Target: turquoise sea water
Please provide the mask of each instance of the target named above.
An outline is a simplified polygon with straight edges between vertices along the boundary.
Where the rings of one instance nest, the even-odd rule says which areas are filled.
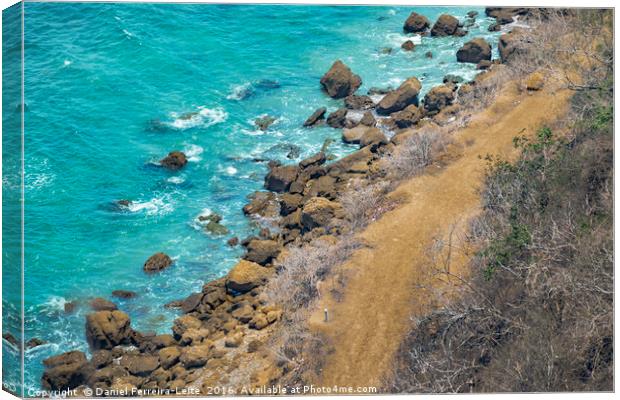
[[[496,49],[498,33],[489,33],[483,8],[274,6],[25,3],[25,173],[25,341],[36,336],[49,344],[26,351],[26,387],[38,387],[44,358],[72,349],[88,350],[84,336],[84,317],[88,310],[87,300],[96,296],[110,298],[131,316],[135,329],[168,333],[176,312],[162,306],[200,289],[202,283],[226,274],[242,252],[225,244],[231,236],[245,237],[255,229],[240,211],[249,193],[262,188],[266,165],[252,160],[265,157],[291,163],[317,152],[327,138],[336,139],[329,152],[339,157],[356,149],[339,143],[341,131],[329,128],[305,129],[300,125],[316,108],[326,105],[331,112],[342,105],[321,92],[318,80],[336,59],[341,59],[364,80],[359,94],[371,87],[395,87],[409,76],[417,76],[423,82],[423,93],[439,83],[448,72],[471,79],[477,72],[474,65],[456,63],[455,51],[470,38],[484,35]],[[434,21],[443,12],[465,19],[467,11],[478,10],[477,24],[465,38],[423,38],[414,52],[402,52],[399,45],[408,38],[401,32],[404,20],[414,10]],[[209,210],[219,213],[231,234],[212,237],[196,225],[196,217]],[[180,172],[168,172],[151,165],[174,148],[188,153],[191,162]],[[158,275],[146,276],[141,269],[145,259],[160,250],[176,259],[175,266]],[[19,325],[6,312],[19,310],[19,290],[4,290],[4,330],[19,335]],[[17,353],[3,339],[5,380],[18,381]],[[267,113],[278,120],[266,133],[256,130],[252,120]],[[114,289],[136,290],[138,298],[123,301],[109,297]],[[18,100],[5,99],[4,124],[17,115]],[[18,190],[15,171],[5,171],[3,190]],[[112,205],[116,199],[132,199],[133,206],[121,212]],[[19,151],[19,138],[3,142],[5,153]],[[66,315],[63,305],[71,300],[79,303],[76,312]],[[16,281],[5,275],[3,284],[15,287]],[[435,54],[432,60],[423,56],[428,50]],[[185,113],[194,113],[191,119],[180,118]],[[16,50],[3,46],[4,55]]]

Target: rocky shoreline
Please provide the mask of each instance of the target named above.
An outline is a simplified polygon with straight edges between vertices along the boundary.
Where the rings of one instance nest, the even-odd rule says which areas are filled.
[[[45,371],[41,380],[43,388],[54,391],[75,389],[78,394],[95,389],[129,393],[133,390],[168,389],[172,391],[194,387],[209,395],[207,387],[242,384],[250,388],[274,384],[287,372],[287,366],[276,362],[266,347],[270,337],[283,320],[283,306],[271,302],[265,292],[266,284],[277,275],[290,247],[303,245],[317,239],[351,233],[351,225],[340,198],[352,189],[351,182],[363,182],[367,185],[387,179],[379,163],[396,151],[415,132],[411,128],[448,124],[463,110],[485,74],[499,64],[508,62],[519,54],[519,31],[503,34],[499,42],[500,60],[491,60],[491,47],[483,38],[474,38],[455,52],[456,61],[476,64],[482,72],[473,81],[461,83],[459,77],[446,76],[443,84],[432,88],[420,99],[421,82],[415,77],[410,77],[396,89],[370,89],[367,94],[356,94],[363,80],[340,60],[335,61],[319,82],[327,96],[342,100],[342,107],[328,115],[325,107],[318,108],[302,125],[309,128],[323,123],[342,131],[342,141],[360,146],[359,150],[341,159],[328,163],[327,144],[322,151],[294,165],[283,165],[274,161],[269,162],[264,184],[265,190],[253,193],[243,212],[262,226],[259,235],[242,239],[230,238],[228,245],[245,247],[245,254],[225,277],[206,283],[200,291],[167,306],[180,308],[182,315],[175,320],[171,334],[145,334],[132,329],[129,317],[104,298],[90,304],[95,311],[86,317],[86,337],[93,354],[90,360],[81,351],[71,351],[44,360]],[[423,16],[413,12],[404,23],[403,32],[437,37],[465,35],[468,21],[461,21],[449,15],[442,15],[433,25]],[[491,28],[511,23],[515,16],[526,18],[530,10],[521,8],[487,8],[485,13],[498,21]],[[145,273],[155,273],[173,265],[173,259],[162,253],[156,253],[144,263]],[[181,169],[188,161],[182,152],[174,151],[159,162],[164,168]],[[204,220],[210,231],[226,233],[217,216],[213,215]],[[259,126],[269,125],[270,119],[256,121]],[[415,52],[415,46],[406,42],[402,45]],[[136,295],[129,292],[118,292],[119,297]],[[475,20],[476,14],[470,13],[467,20]]]

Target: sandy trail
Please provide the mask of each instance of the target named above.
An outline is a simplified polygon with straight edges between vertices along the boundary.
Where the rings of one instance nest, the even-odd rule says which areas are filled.
[[[370,246],[356,252],[340,271],[349,277],[340,302],[329,295],[324,295],[310,319],[311,328],[326,334],[336,350],[328,356],[317,385],[366,386],[381,386],[382,380],[406,331],[412,316],[420,315],[430,306],[428,291],[417,288],[417,284],[429,284],[430,274],[427,255],[434,238],[440,235],[446,236],[457,222],[466,227],[467,220],[480,210],[479,190],[483,180],[486,154],[497,155],[510,160],[517,154],[511,142],[515,136],[530,135],[562,113],[568,104],[569,93],[565,91],[553,92],[547,89],[532,94],[520,93],[513,84],[492,105],[474,117],[467,128],[455,133],[454,139],[459,149],[457,158],[444,167],[432,167],[428,173],[403,183],[394,194],[409,199],[404,204],[382,216],[379,220],[368,226],[360,236]],[[455,268],[466,266],[466,254],[456,255],[452,263]],[[323,308],[329,309],[330,322],[323,322]]]

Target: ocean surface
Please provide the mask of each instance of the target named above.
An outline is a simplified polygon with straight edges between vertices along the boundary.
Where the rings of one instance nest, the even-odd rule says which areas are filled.
[[[318,107],[327,106],[329,112],[341,107],[341,101],[332,100],[320,90],[319,80],[337,58],[342,60],[363,78],[360,94],[372,87],[394,87],[412,75],[423,82],[422,95],[449,73],[472,79],[477,72],[474,65],[456,63],[456,50],[470,38],[484,36],[496,50],[498,34],[486,31],[491,22],[480,8],[306,6],[25,3],[25,338],[41,338],[48,343],[25,352],[27,388],[39,388],[43,359],[73,349],[88,351],[83,328],[89,299],[99,296],[111,299],[131,317],[134,329],[167,333],[178,312],[162,306],[200,289],[203,283],[225,274],[237,261],[243,250],[225,245],[231,236],[245,237],[256,229],[241,211],[249,193],[261,189],[267,166],[253,159],[275,159],[291,164],[317,152],[328,138],[335,139],[328,152],[339,158],[357,148],[340,143],[341,131],[326,127],[306,129],[301,124]],[[413,52],[404,52],[399,47],[407,38],[401,28],[410,11],[417,11],[433,21],[444,12],[464,20],[471,9],[480,13],[466,38],[414,38],[419,44]],[[19,312],[19,279],[7,275],[20,267],[5,268],[3,330],[19,337],[19,320],[9,314]],[[173,256],[177,265],[157,275],[146,275],[141,268],[145,260],[158,250]],[[182,171],[170,172],[153,165],[171,150],[184,150],[190,162]],[[221,214],[229,235],[211,236],[197,222],[197,217],[210,212]],[[5,381],[19,382],[18,353],[3,339]],[[4,98],[6,125],[19,116],[19,98]],[[8,168],[3,179],[3,191],[19,191],[18,170]],[[265,133],[255,128],[253,120],[266,114],[278,119]],[[19,154],[19,137],[4,139],[4,153]],[[110,297],[116,288],[138,292],[135,299],[121,300]],[[114,202],[123,198],[134,202],[128,208],[118,208]],[[75,301],[78,305],[74,313],[64,313],[65,303]],[[5,58],[17,51],[15,46],[2,46]],[[5,212],[18,213],[18,204],[5,206]],[[432,50],[432,60],[423,55]]]

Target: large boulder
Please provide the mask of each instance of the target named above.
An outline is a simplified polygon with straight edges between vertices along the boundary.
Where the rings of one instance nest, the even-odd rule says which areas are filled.
[[[414,77],[412,77],[403,82],[397,89],[388,93],[378,104],[376,110],[379,115],[387,115],[404,109],[408,106],[412,104],[418,105],[418,94],[420,91],[422,86],[418,79]]]
[[[160,160],[160,165],[168,169],[173,170],[178,170],[184,167],[188,163],[186,156],[183,152],[179,151],[172,151],[164,158]]]
[[[171,346],[169,347],[165,347],[159,350],[158,355],[160,363],[163,369],[168,369],[175,365],[179,360],[181,353],[179,347],[175,346]]]
[[[308,127],[313,126],[320,122],[320,121],[324,120],[325,115],[327,110],[326,107],[321,107],[314,111],[312,115],[310,115],[304,123],[303,126]]]
[[[281,250],[281,245],[277,242],[273,240],[262,240],[254,239],[249,242],[247,246],[247,252],[244,258],[249,261],[254,262],[261,265],[268,265],[271,261],[277,257]]]
[[[259,264],[246,260],[240,260],[227,275],[226,280],[226,287],[229,292],[238,293],[245,293],[265,283],[270,274],[271,270],[261,266]]]
[[[530,9],[522,7],[485,7],[485,14],[490,17],[495,18],[498,25],[503,25],[511,23],[514,21],[514,16],[521,15],[527,15],[530,11]]]
[[[41,379],[42,387],[47,390],[68,390],[73,389],[85,383],[92,372],[92,367],[89,366],[85,354],[80,351],[72,351],[42,360],[46,369]]]
[[[476,64],[483,60],[491,60],[491,47],[487,41],[482,38],[475,38],[464,44],[456,53],[458,63],[459,62],[473,63]]]
[[[431,30],[431,36],[440,37],[447,36],[451,36],[456,34],[459,27],[459,23],[458,19],[450,15],[446,14],[442,14],[438,19],[433,26]]]
[[[339,128],[343,128],[348,127],[349,123],[346,117],[348,112],[346,108],[341,108],[329,114],[326,121],[327,125],[331,127],[339,129]]]
[[[331,220],[335,217],[340,214],[342,209],[340,204],[322,197],[312,197],[307,201],[302,210],[301,217],[301,222],[305,231],[310,231],[315,228],[328,226]]]
[[[417,33],[425,31],[430,27],[430,22],[425,16],[412,12],[405,22],[403,28],[404,31],[408,33]]]
[[[402,129],[407,128],[418,123],[422,117],[422,113],[420,109],[416,106],[412,104],[412,105],[407,106],[404,110],[391,114],[391,118],[394,123],[398,128]]]
[[[321,165],[325,163],[327,159],[325,153],[322,151],[320,151],[314,155],[303,160],[299,163],[299,167],[303,169],[313,166],[317,166]]]
[[[424,106],[425,112],[429,115],[433,115],[437,113],[449,105],[454,101],[455,97],[454,86],[452,85],[440,85],[433,88],[425,95],[424,100]]]
[[[195,368],[204,366],[208,361],[212,344],[202,344],[195,346],[190,346],[183,348],[182,352],[179,358],[179,360],[185,368]]]
[[[352,73],[351,69],[338,59],[331,67],[327,73],[321,78],[320,82],[323,87],[329,96],[333,98],[342,98],[351,95],[360,87],[362,82],[360,77]]]
[[[173,260],[169,256],[161,252],[159,252],[148,258],[143,267],[143,270],[148,273],[153,273],[158,272],[169,267],[173,264]]]
[[[273,166],[268,173],[265,178],[265,189],[276,192],[284,192],[288,190],[292,182],[296,180],[298,172],[298,168],[295,166]]]
[[[114,311],[100,311],[87,315],[86,320],[86,337],[89,344],[93,350],[106,349],[111,349],[117,345],[130,343],[133,331],[130,326],[130,318],[126,313],[116,310]]]

